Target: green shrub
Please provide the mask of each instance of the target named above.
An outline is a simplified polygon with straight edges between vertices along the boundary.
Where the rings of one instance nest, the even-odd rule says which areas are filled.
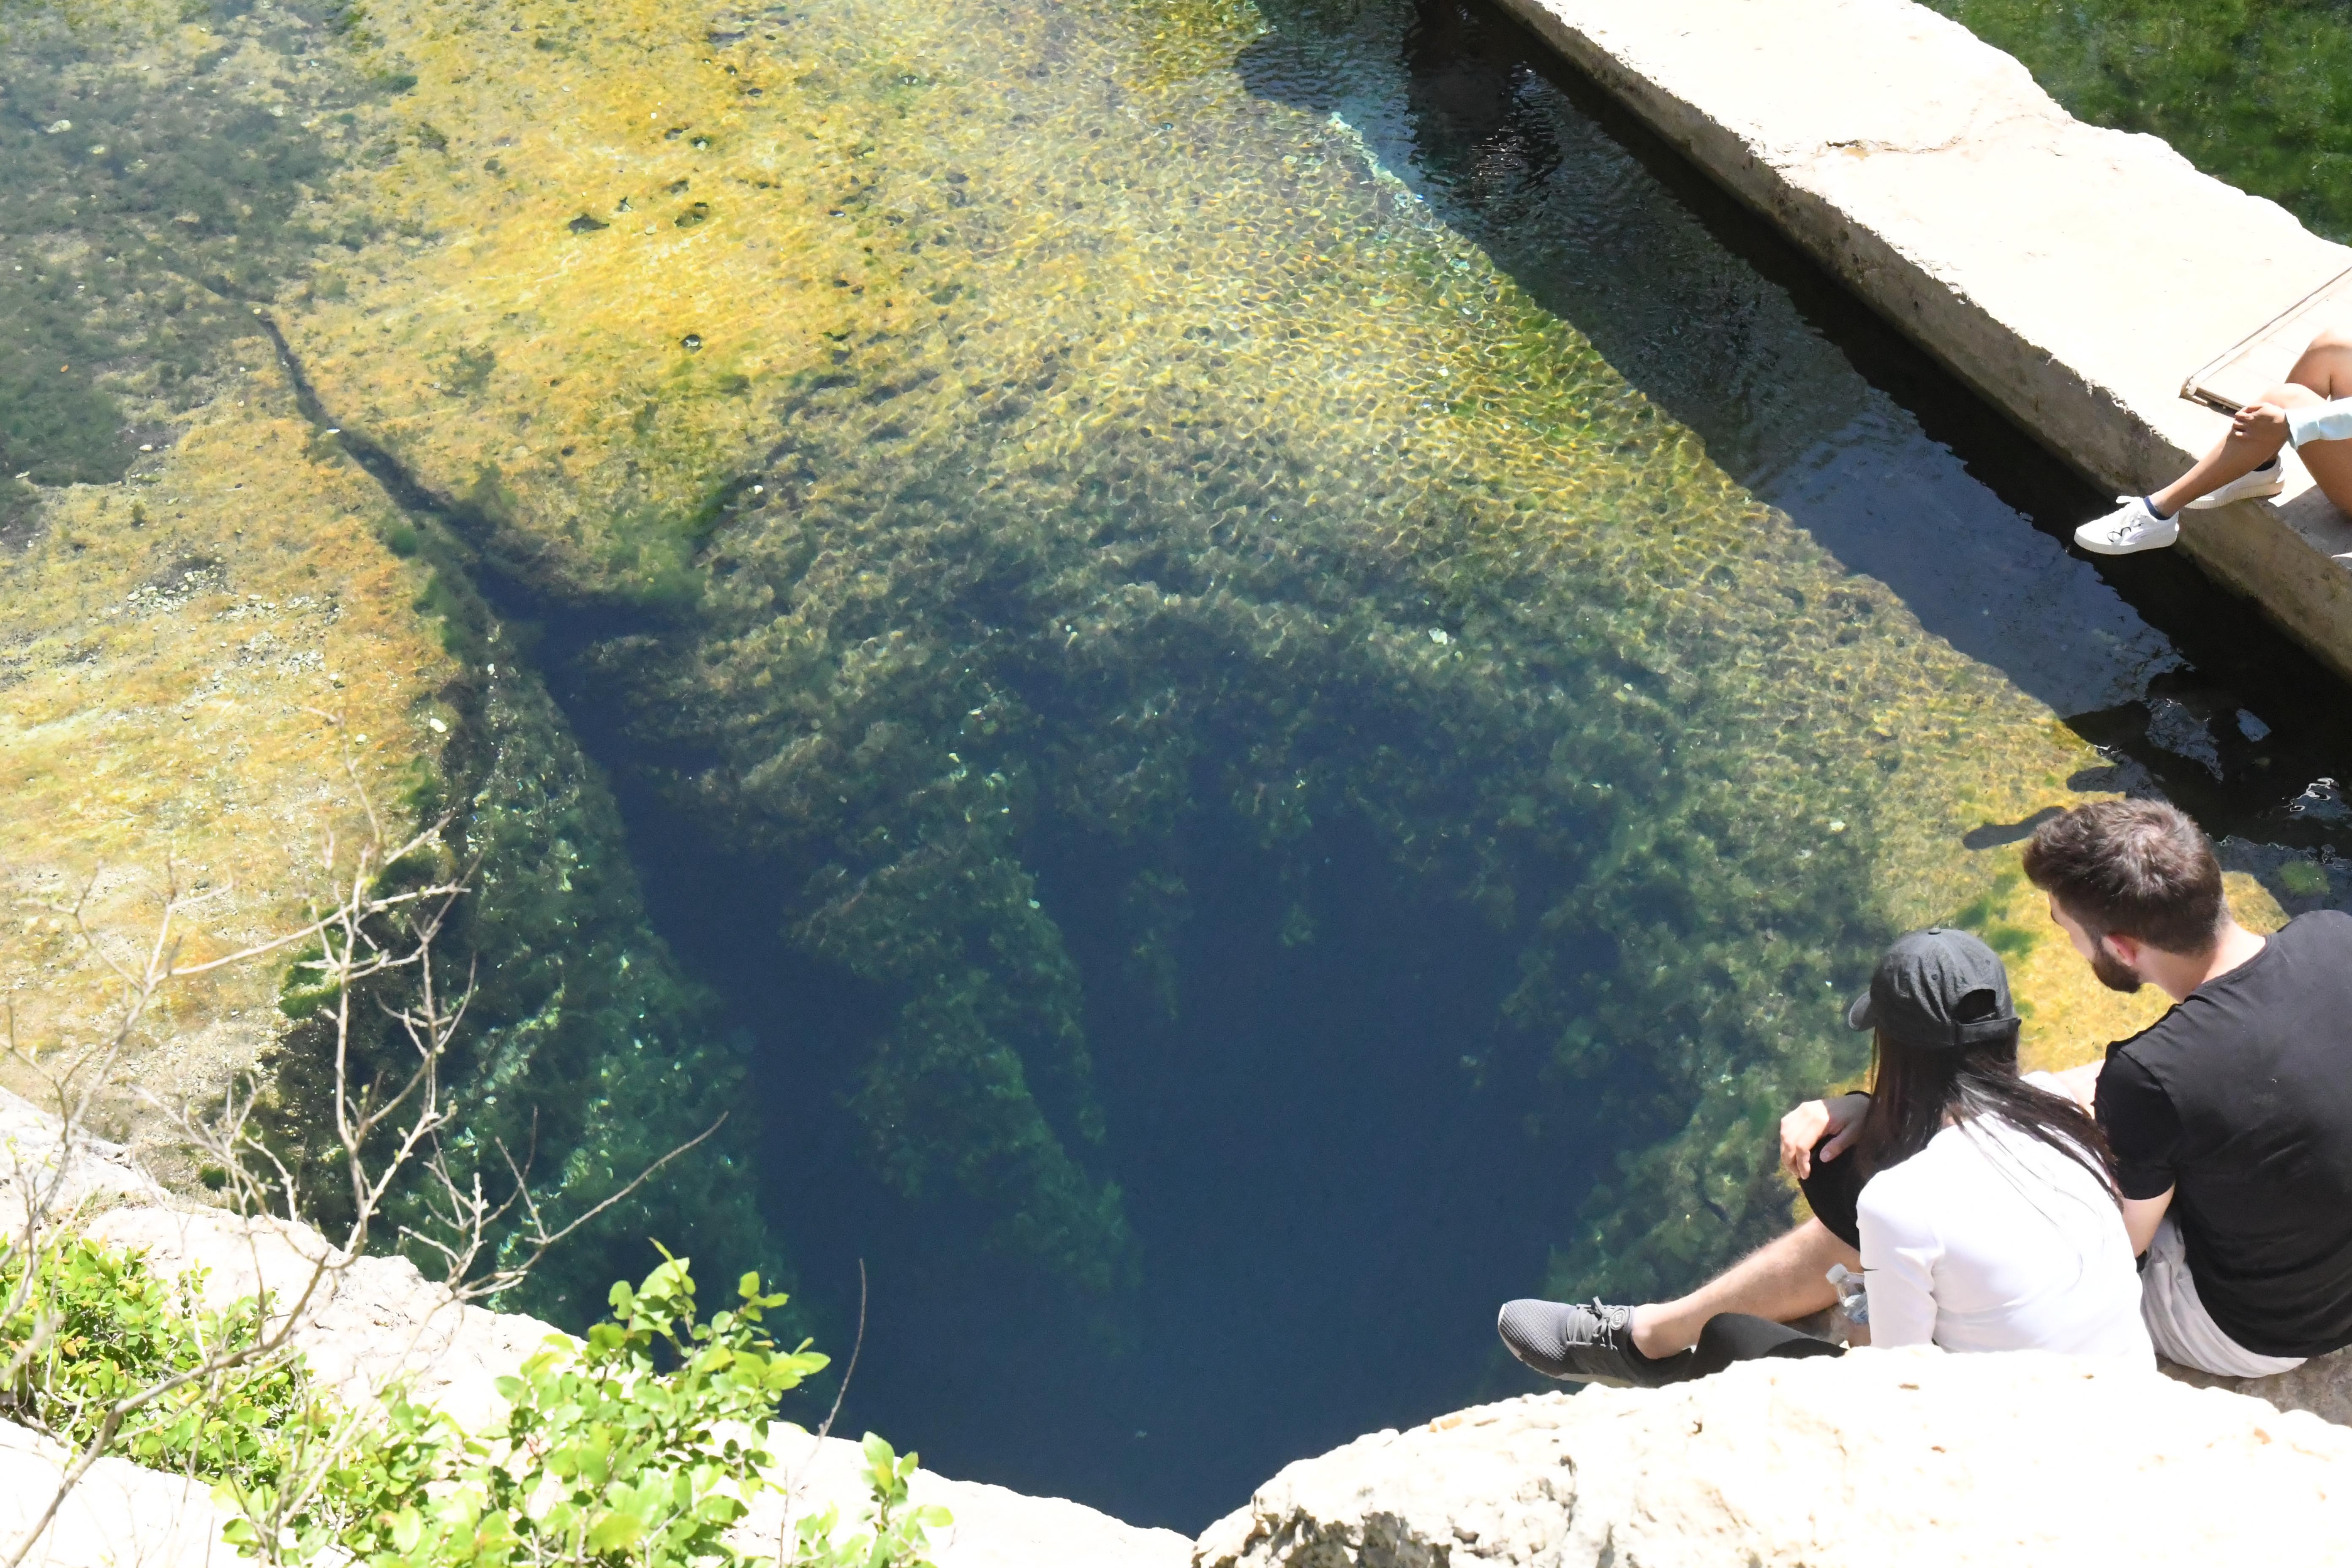
[[[0,1365],[15,1367],[5,1412],[79,1447],[100,1435],[117,1403],[175,1377],[187,1378],[122,1421],[109,1451],[215,1484],[215,1500],[235,1515],[225,1534],[247,1556],[293,1563],[347,1557],[373,1568],[477,1568],[566,1563],[611,1568],[737,1568],[750,1560],[723,1539],[766,1485],[764,1437],[782,1396],[828,1363],[806,1344],[781,1352],[761,1324],[785,1300],[744,1275],[736,1307],[700,1321],[688,1259],[668,1258],[637,1287],[613,1286],[611,1320],[594,1325],[583,1345],[557,1340],[498,1385],[509,1405],[503,1420],[475,1435],[394,1387],[362,1419],[317,1390],[299,1356],[262,1355],[248,1366],[221,1366],[223,1354],[255,1351],[263,1317],[251,1299],[212,1313],[199,1307],[200,1274],[165,1281],[143,1260],[77,1237],[47,1251],[20,1307],[0,1318]],[[786,1568],[928,1568],[924,1533],[950,1522],[944,1510],[909,1506],[907,1485],[919,1463],[869,1433],[864,1445],[874,1510],[870,1531],[843,1531],[835,1509],[800,1521]],[[0,1248],[0,1287],[14,1302],[24,1276],[23,1253]]]
[[[278,1554],[301,1563],[337,1546],[373,1568],[488,1568],[555,1563],[651,1568],[739,1561],[723,1538],[763,1485],[760,1474],[772,1460],[759,1440],[782,1395],[827,1363],[805,1346],[781,1353],[761,1328],[762,1314],[785,1298],[762,1294],[757,1275],[742,1277],[739,1306],[699,1323],[687,1261],[668,1258],[637,1288],[613,1286],[613,1319],[592,1327],[584,1346],[553,1345],[497,1384],[510,1406],[502,1421],[473,1437],[395,1399],[384,1440],[363,1446],[318,1489],[326,1509],[297,1511],[280,1525]],[[277,1495],[265,1490],[235,1500],[244,1516],[231,1537],[257,1555],[263,1543],[254,1521],[281,1516]]]
[[[151,1272],[142,1255],[113,1252],[80,1237],[47,1251],[22,1303],[0,1320],[0,1364],[14,1368],[5,1414],[79,1448],[100,1434],[110,1408],[140,1392],[207,1365],[253,1347],[259,1326],[249,1300],[218,1313],[199,1307],[200,1273],[168,1280]],[[110,1451],[145,1465],[253,1488],[273,1484],[286,1462],[289,1434],[322,1419],[300,1363],[281,1361],[192,1377],[126,1416],[110,1442]],[[25,1271],[22,1248],[0,1247],[0,1300],[16,1303]]]

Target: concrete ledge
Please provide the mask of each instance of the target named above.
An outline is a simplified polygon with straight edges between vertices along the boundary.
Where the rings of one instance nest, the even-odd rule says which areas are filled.
[[[2160,139],[2088,127],[2064,112],[2012,58],[1908,0],[1505,0],[1501,3],[1730,191],[1767,217],[1952,371],[2096,483],[2137,494],[2167,481],[2219,437],[2226,420],[2178,396],[2184,377],[2352,266],[2352,250],[2312,236],[2284,209],[2199,173]],[[2183,546],[2215,579],[2250,598],[2339,674],[2352,679],[2352,531],[2290,458],[2290,488],[2281,500],[2189,514]],[[2266,342],[2256,361],[2294,351]]]

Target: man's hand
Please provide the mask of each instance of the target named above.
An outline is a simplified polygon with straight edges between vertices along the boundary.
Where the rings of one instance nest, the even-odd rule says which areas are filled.
[[[2256,403],[2242,406],[2232,419],[2232,435],[2242,440],[2253,440],[2275,447],[2284,445],[2288,437],[2287,412],[2277,405]]]
[[[2096,1084],[2105,1063],[2103,1058],[2081,1066],[2051,1074],[2062,1091],[2071,1097],[2087,1112],[2095,1112]]]
[[[1822,1160],[1833,1159],[1843,1153],[1857,1137],[1871,1100],[1867,1094],[1857,1092],[1803,1103],[1785,1115],[1780,1124],[1781,1163],[1791,1175],[1801,1181],[1811,1175],[1814,1147],[1825,1132],[1836,1134],[1820,1150]]]

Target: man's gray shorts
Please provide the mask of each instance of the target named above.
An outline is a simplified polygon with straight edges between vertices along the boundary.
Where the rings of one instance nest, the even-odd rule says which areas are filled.
[[[2242,1348],[2216,1325],[2202,1305],[2187,1261],[2183,1238],[2173,1218],[2168,1215],[2159,1224],[2141,1274],[2143,1318],[2158,1354],[2177,1363],[2219,1375],[2246,1377],[2270,1376],[2294,1369],[2306,1358],[2267,1357]]]

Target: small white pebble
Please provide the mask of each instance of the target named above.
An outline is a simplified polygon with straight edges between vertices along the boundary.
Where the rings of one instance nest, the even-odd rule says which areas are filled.
[[[427,720],[428,727],[437,734],[446,734],[448,728],[445,721],[437,717],[432,717]]]
[[[1841,833],[1845,831],[1847,825],[1843,819],[1832,819],[1828,825],[1829,830],[1833,833]]]

